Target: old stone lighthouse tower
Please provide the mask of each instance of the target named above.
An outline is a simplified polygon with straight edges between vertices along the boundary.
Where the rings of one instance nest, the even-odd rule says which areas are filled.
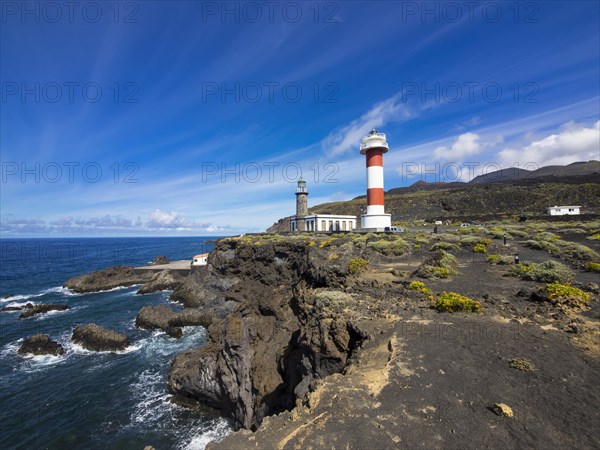
[[[308,194],[306,181],[300,178],[297,184],[296,199],[296,231],[300,232],[305,231],[305,222],[304,218],[308,215],[308,199],[307,201]]]

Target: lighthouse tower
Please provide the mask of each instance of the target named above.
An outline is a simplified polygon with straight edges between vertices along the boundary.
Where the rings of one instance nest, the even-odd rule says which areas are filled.
[[[297,184],[296,199],[296,231],[300,232],[305,231],[305,222],[304,218],[308,215],[308,205],[307,198],[308,194],[306,181],[300,178]]]
[[[383,154],[390,150],[386,141],[386,135],[373,129],[369,134],[362,139],[360,146],[360,153],[366,155],[367,177],[367,209],[366,214],[361,215],[361,228],[376,231],[383,231],[385,227],[391,227],[391,215],[384,212],[384,185]]]

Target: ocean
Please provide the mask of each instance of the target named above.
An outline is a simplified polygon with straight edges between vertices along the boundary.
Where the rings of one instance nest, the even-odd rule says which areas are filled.
[[[137,287],[119,288],[109,291],[78,295],[60,287],[70,277],[115,265],[145,265],[158,255],[164,255],[173,260],[184,259],[212,250],[214,237],[186,237],[177,238],[0,239],[0,307],[15,306],[27,303],[63,303],[69,306],[68,310],[19,319],[19,312],[0,312],[0,449],[48,448],[53,449],[143,449],[147,444],[159,449],[202,449],[210,441],[223,436],[232,430],[227,420],[210,416],[168,402],[167,377],[170,364],[177,353],[204,344],[207,331],[202,327],[184,327],[182,339],[171,338],[162,332],[136,329],[135,316],[144,305],[168,305],[177,310],[182,307],[169,301],[170,291],[136,296]],[[77,325],[92,322],[126,334],[132,344],[127,350],[118,353],[90,352],[70,342],[72,330]],[[24,356],[16,353],[23,339],[36,333],[44,333],[64,345],[64,356]]]

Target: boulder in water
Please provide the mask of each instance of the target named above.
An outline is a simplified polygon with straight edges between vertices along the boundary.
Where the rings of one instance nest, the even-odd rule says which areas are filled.
[[[68,305],[62,304],[34,304],[29,303],[22,308],[23,312],[18,317],[22,319],[31,317],[35,315],[40,314],[46,313],[50,311],[63,311],[69,309]]]
[[[75,328],[72,335],[72,341],[83,346],[85,349],[93,351],[114,351],[123,350],[129,346],[129,341],[127,336],[118,332],[104,328],[96,324],[86,324]]]
[[[64,349],[62,345],[50,339],[48,335],[39,333],[41,334],[36,334],[26,339],[18,350],[18,353],[23,354],[29,353],[35,355],[52,355],[59,356],[64,354]]]

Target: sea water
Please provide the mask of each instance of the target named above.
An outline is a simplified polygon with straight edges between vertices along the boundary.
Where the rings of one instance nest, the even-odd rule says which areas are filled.
[[[156,256],[164,255],[173,260],[191,259],[193,255],[213,249],[212,237],[180,238],[128,238],[50,239],[0,239],[0,308],[31,303],[65,303],[69,310],[38,315],[28,319],[18,319],[20,312],[0,312],[0,449],[24,448],[81,449],[104,448],[143,449],[147,444],[158,448],[201,449],[210,441],[226,435],[231,429],[226,420],[181,407],[170,402],[167,381],[170,364],[178,352],[204,345],[206,338],[204,327],[184,327],[182,339],[174,339],[162,332],[136,329],[135,316],[144,305],[168,305],[177,310],[182,307],[169,301],[170,291],[138,296],[136,286],[80,295],[63,288],[62,284],[70,277],[115,265],[145,265]],[[132,345],[123,352],[90,352],[70,341],[74,326],[92,322],[127,335]],[[45,333],[64,346],[64,356],[26,356],[16,353],[23,339],[37,333]]]

